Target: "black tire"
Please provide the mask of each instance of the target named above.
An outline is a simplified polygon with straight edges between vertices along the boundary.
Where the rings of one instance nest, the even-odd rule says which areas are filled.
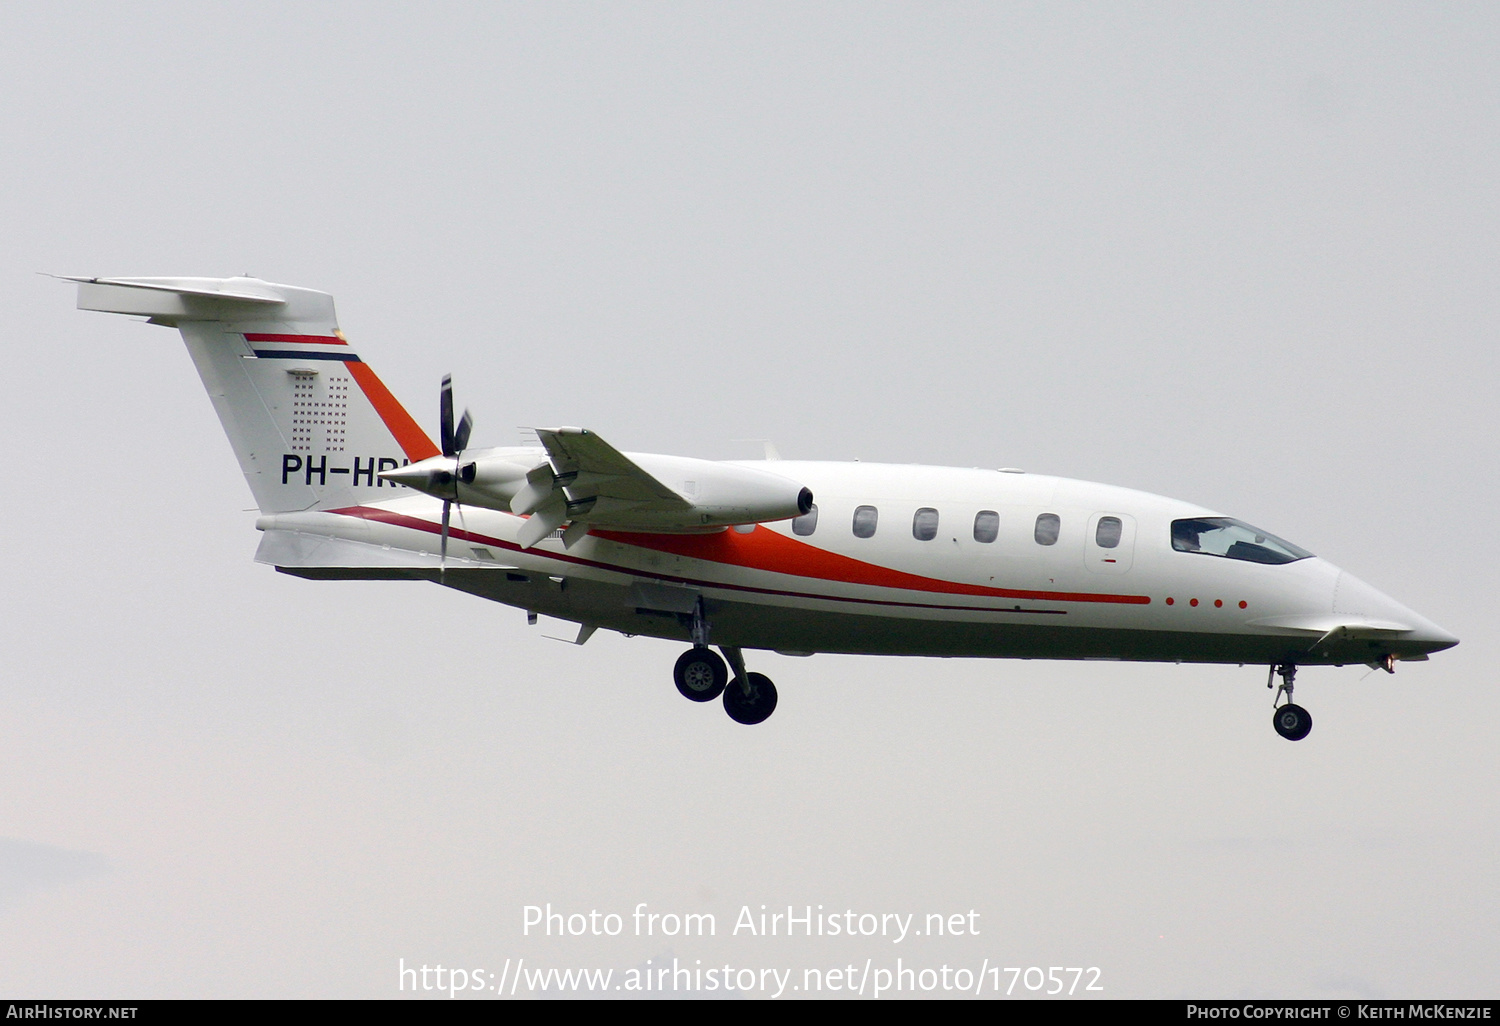
[[[1310,714],[1300,706],[1290,703],[1275,709],[1273,716],[1273,725],[1278,734],[1287,740],[1296,741],[1304,739],[1312,730],[1312,720]]]
[[[773,682],[762,674],[751,672],[746,675],[751,689],[748,695],[737,677],[723,692],[725,709],[730,718],[741,724],[754,725],[765,721],[775,711],[778,696]]]
[[[695,647],[682,654],[674,666],[674,680],[677,688],[682,695],[695,702],[709,702],[717,698],[724,692],[728,678],[727,668],[722,658],[706,647]]]

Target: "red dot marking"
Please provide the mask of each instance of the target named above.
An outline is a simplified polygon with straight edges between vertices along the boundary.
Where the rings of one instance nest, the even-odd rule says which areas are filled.
[[[1193,598],[1189,601],[1191,606],[1195,607],[1199,604],[1199,600],[1197,598]]]
[[[1223,601],[1220,599],[1216,599],[1214,603],[1216,608],[1221,608],[1223,605]]]
[[[1173,605],[1175,600],[1171,597],[1167,597],[1165,601],[1166,605]]]
[[[1239,603],[1239,608],[1243,609],[1247,608],[1247,602],[1242,599]]]

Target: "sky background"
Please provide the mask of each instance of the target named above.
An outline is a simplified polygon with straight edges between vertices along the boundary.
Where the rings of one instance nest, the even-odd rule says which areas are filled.
[[[1500,8],[1482,4],[15,4],[0,10],[0,290],[8,315],[0,425],[13,470],[0,476],[9,542],[0,600],[0,995],[11,997],[399,997],[397,965],[634,967],[669,960],[757,968],[1054,966],[1099,966],[1105,997],[1399,998],[1500,996],[1498,594],[1478,557],[1493,548],[1500,245]],[[1023,468],[1170,494],[1245,519],[1329,558],[1462,638],[1459,648],[1387,675],[1358,668],[1304,670],[1297,695],[1317,724],[1302,744],[1276,737],[1262,668],[751,655],[781,690],[777,715],[754,730],[681,699],[669,679],[680,645],[601,633],[579,650],[545,639],[570,628],[425,584],[299,581],[255,564],[252,499],[176,332],[73,309],[74,289],[36,274],[255,276],[333,293],[345,333],[431,432],[443,372],[476,418],[475,444],[515,444],[518,425],[584,424],[626,450],[754,459],[766,437],[787,457]],[[979,937],[907,940],[730,936],[741,905],[884,913],[978,912]],[[549,903],[562,912],[714,912],[716,938],[522,936],[522,907]]]

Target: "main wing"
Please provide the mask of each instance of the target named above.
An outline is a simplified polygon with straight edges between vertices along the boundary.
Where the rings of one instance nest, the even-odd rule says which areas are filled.
[[[810,490],[779,474],[749,466],[683,457],[622,453],[593,431],[575,427],[535,429],[547,458],[541,460],[508,451],[434,457],[381,475],[439,497],[528,517],[516,540],[526,549],[567,523],[563,541],[570,546],[592,527],[621,531],[671,533],[714,531],[733,525],[786,519],[807,513],[813,502]]]
[[[694,505],[595,433],[581,428],[535,429],[549,457],[549,465],[541,466],[534,482],[528,474],[528,488],[512,502],[512,512],[531,515],[534,523],[528,523],[520,533],[521,544],[526,548],[567,520],[604,526],[617,526],[650,518],[696,528],[690,516]]]

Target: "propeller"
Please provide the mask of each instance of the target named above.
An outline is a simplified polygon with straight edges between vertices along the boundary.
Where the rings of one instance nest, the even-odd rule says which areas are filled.
[[[451,507],[457,502],[457,488],[461,473],[459,462],[459,457],[468,444],[473,424],[470,414],[466,409],[455,427],[451,374],[443,376],[440,394],[440,429],[442,456],[454,460],[451,480],[439,482],[451,486],[451,499],[445,490],[443,501],[440,538],[440,575],[444,574],[450,526]]]

